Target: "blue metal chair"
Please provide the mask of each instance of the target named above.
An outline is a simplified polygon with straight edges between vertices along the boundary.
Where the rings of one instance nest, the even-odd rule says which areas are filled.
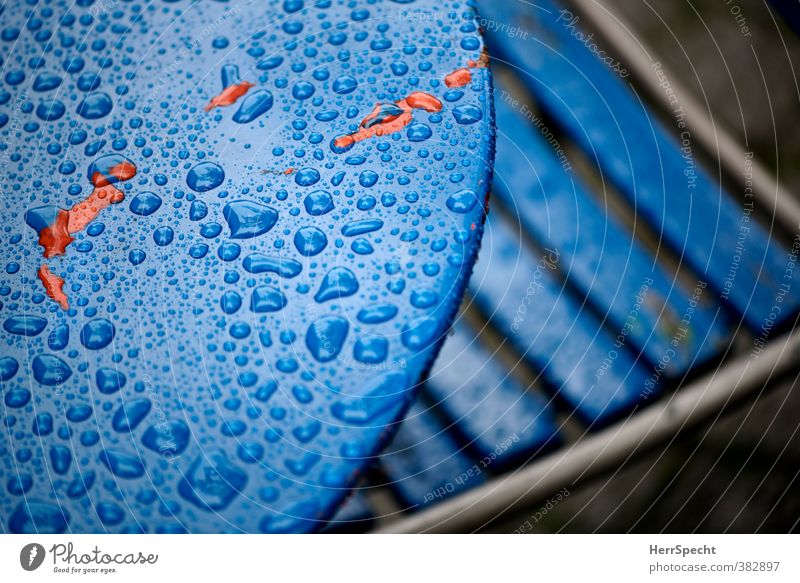
[[[459,1],[347,2],[289,0],[266,2],[79,2],[6,3],[2,7],[0,113],[4,223],[0,291],[2,408],[0,523],[4,532],[299,532],[319,529],[397,428],[456,313],[481,240],[493,145],[493,118],[488,69],[474,66],[469,85],[450,89],[446,77],[484,55],[475,13]],[[458,12],[458,22],[435,16]]]
[[[610,468],[761,390],[773,379],[797,369],[798,336],[792,332],[800,308],[797,231],[800,220],[796,205],[752,159],[711,125],[679,86],[679,78],[629,43],[623,27],[606,18],[591,1],[578,2],[581,18],[555,1],[478,3],[494,70],[497,143],[492,200],[482,247],[459,321],[435,365],[420,399],[355,501],[361,513],[341,514],[350,528],[372,526],[383,532],[457,531],[480,528],[501,515],[544,501],[559,491]],[[756,186],[742,185],[738,197],[718,180],[705,161],[705,153],[717,157],[728,176],[738,176],[747,163]],[[617,53],[624,63],[600,60],[583,25],[588,21],[615,43],[605,55]],[[649,90],[649,105],[633,88]]]

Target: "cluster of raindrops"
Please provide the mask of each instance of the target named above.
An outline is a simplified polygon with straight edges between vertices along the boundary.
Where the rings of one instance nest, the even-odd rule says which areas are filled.
[[[6,5],[0,27],[0,155],[3,171],[3,263],[0,275],[0,377],[6,430],[0,444],[7,494],[0,504],[0,518],[11,532],[242,530],[276,532],[309,529],[340,499],[354,473],[381,443],[383,427],[403,410],[454,314],[476,253],[488,184],[489,73],[475,66],[483,51],[473,10],[460,1],[394,0],[386,3],[285,0],[263,7],[167,0],[153,4],[80,1]],[[455,84],[444,81],[465,65],[473,72]]]

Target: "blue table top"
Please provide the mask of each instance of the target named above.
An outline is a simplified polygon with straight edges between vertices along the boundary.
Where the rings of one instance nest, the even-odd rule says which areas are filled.
[[[475,15],[470,5],[454,0],[223,2],[107,2],[99,1],[4,4],[0,34],[0,152],[4,218],[0,278],[0,372],[3,430],[0,434],[0,521],[4,532],[274,532],[314,530],[334,511],[369,458],[379,452],[413,398],[418,381],[432,363],[462,295],[481,238],[493,146],[491,84]]]

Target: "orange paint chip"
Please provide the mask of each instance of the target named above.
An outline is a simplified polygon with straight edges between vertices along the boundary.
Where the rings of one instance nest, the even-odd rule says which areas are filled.
[[[110,185],[112,181],[111,180],[113,177],[117,181],[126,181],[134,177],[137,171],[136,166],[128,162],[122,162],[110,168],[107,175],[105,175],[100,172],[95,172],[91,179],[92,184],[96,187],[101,187]]]
[[[484,47],[484,49],[480,57],[477,61],[468,59],[466,68],[460,68],[454,71],[445,77],[445,83],[448,88],[461,87],[465,86],[471,82],[472,78],[470,69],[481,68],[486,68],[489,64],[489,57]]]
[[[255,85],[246,81],[239,82],[240,83],[228,86],[218,95],[212,98],[208,104],[204,108],[206,112],[210,111],[217,107],[223,107],[232,105],[241,97],[247,93],[247,92]]]
[[[467,68],[460,68],[445,77],[445,83],[448,88],[462,87],[470,83],[472,78],[470,70]]]
[[[69,212],[64,210],[59,210],[54,223],[40,231],[38,242],[44,249],[43,254],[45,258],[50,258],[55,256],[64,254],[66,248],[74,239],[70,234],[68,229],[69,219]]]
[[[413,120],[413,109],[420,109],[430,112],[440,112],[443,104],[435,97],[425,92],[413,92],[405,98],[394,103],[395,108],[390,109],[384,104],[377,104],[371,113],[366,116],[359,125],[359,129],[354,133],[338,137],[334,141],[334,148],[345,149],[358,142],[377,136],[389,135],[398,131],[407,126]]]
[[[68,310],[68,299],[66,295],[63,291],[64,281],[60,276],[52,273],[47,265],[41,265],[37,272],[37,275],[44,287],[48,296],[59,304],[62,309]]]

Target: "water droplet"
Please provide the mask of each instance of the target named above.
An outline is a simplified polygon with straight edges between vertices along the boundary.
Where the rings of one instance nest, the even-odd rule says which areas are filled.
[[[112,419],[112,426],[115,431],[120,432],[131,432],[141,423],[149,412],[152,405],[150,399],[144,398],[140,398],[124,402],[118,409]]]
[[[300,186],[310,186],[316,183],[320,180],[320,174],[316,169],[312,168],[302,168],[296,172],[295,177],[295,182]]]
[[[435,291],[429,290],[416,289],[412,291],[410,301],[413,306],[421,309],[428,308],[437,304],[439,298],[438,295]]]
[[[350,296],[357,292],[359,287],[357,278],[351,270],[341,267],[335,267],[328,272],[324,278],[319,290],[315,296],[315,300],[321,303],[336,298],[342,298]]]
[[[464,189],[450,195],[446,202],[447,209],[457,213],[464,214],[470,212],[477,201],[477,195],[472,189]]]
[[[68,470],[72,461],[72,456],[69,448],[62,445],[56,445],[50,448],[49,455],[52,468],[57,474],[64,475]]]
[[[308,257],[317,255],[327,247],[327,238],[321,230],[315,227],[308,226],[298,229],[294,237],[294,244],[298,251],[303,255]]]
[[[36,336],[43,331],[47,324],[47,320],[37,316],[21,314],[7,318],[3,323],[3,327],[6,332],[12,334],[30,337]]]
[[[237,467],[231,464],[223,452],[217,452],[210,455],[197,457],[188,471],[178,485],[178,491],[183,498],[199,508],[212,512],[218,512],[226,508],[245,486],[247,481],[247,474]]]
[[[162,204],[162,200],[156,193],[144,191],[137,194],[131,201],[129,208],[132,213],[141,216],[147,216],[152,214],[158,210]]]
[[[388,342],[386,338],[374,336],[372,337],[366,337],[358,339],[354,347],[354,356],[358,361],[370,364],[378,364],[386,360],[388,353]]]
[[[66,531],[69,521],[69,514],[58,506],[41,502],[27,501],[21,503],[16,509],[9,520],[9,527],[12,532],[18,534],[60,534]]]
[[[83,327],[80,333],[80,340],[84,347],[91,350],[98,350],[104,348],[113,340],[115,332],[115,326],[109,321],[102,318],[97,318],[86,323]]]
[[[93,120],[101,118],[109,114],[113,106],[111,98],[105,92],[93,92],[86,95],[77,108],[77,113],[82,117],[89,120]]]
[[[198,192],[205,192],[213,189],[221,185],[225,178],[224,170],[217,164],[210,162],[201,162],[190,169],[187,175],[187,185],[194,190]]]
[[[170,227],[158,227],[153,233],[153,239],[156,245],[163,247],[169,245],[173,241],[174,237],[174,230]]]
[[[69,341],[69,327],[65,324],[59,324],[52,329],[48,335],[48,345],[51,350],[61,350],[65,348]]]
[[[292,278],[298,275],[302,269],[302,264],[292,259],[267,256],[260,253],[251,253],[243,259],[243,268],[250,273],[255,274],[270,272],[275,273],[286,278]]]
[[[4,402],[10,408],[20,408],[25,406],[30,400],[31,394],[27,389],[21,388],[14,388],[6,391]]]
[[[276,210],[268,206],[249,201],[236,201],[227,204],[223,210],[223,215],[230,229],[230,236],[236,239],[253,238],[261,235],[272,229],[278,219],[278,214]]]
[[[58,88],[62,82],[62,78],[56,74],[48,72],[43,72],[38,75],[34,81],[33,86],[34,91],[43,92]]]
[[[68,365],[61,359],[53,355],[45,354],[34,357],[31,365],[33,374],[36,381],[45,386],[56,386],[66,381],[71,376],[72,371]]]
[[[169,420],[151,426],[147,428],[142,437],[142,443],[152,451],[162,454],[170,453],[173,455],[178,455],[182,453],[188,445],[190,437],[190,431],[186,423],[180,420]]]
[[[283,293],[278,289],[271,286],[264,285],[254,288],[251,297],[250,310],[256,313],[267,313],[281,310],[287,303],[287,299]]]
[[[138,478],[144,475],[145,471],[144,465],[138,456],[123,451],[118,449],[105,449],[100,454],[99,459],[111,473],[120,478],[127,479],[133,479]]]
[[[267,90],[258,90],[247,95],[241,103],[239,108],[233,117],[233,121],[243,124],[251,122],[263,114],[270,110],[273,104],[273,95]]]
[[[398,308],[391,304],[377,304],[375,305],[369,306],[360,310],[357,316],[358,320],[365,324],[379,324],[393,319],[398,314]]]
[[[230,290],[225,292],[224,292],[220,299],[220,304],[224,313],[229,315],[235,313],[241,307],[242,299],[240,295],[234,291]]]
[[[475,123],[483,118],[482,110],[478,107],[470,104],[464,104],[453,109],[453,116],[457,122],[457,123],[465,125]]]
[[[308,329],[306,336],[306,344],[313,357],[320,362],[327,362],[333,360],[340,352],[347,335],[349,325],[346,319],[339,317],[333,316],[317,319]]]
[[[333,210],[334,204],[331,195],[327,192],[323,190],[319,190],[311,193],[304,198],[304,204],[307,214],[314,216],[321,216]]]
[[[37,106],[36,113],[39,118],[44,121],[54,121],[60,119],[64,114],[66,110],[65,106],[61,101],[54,99],[47,99],[49,100],[44,100]]]
[[[408,126],[407,133],[407,138],[412,142],[419,142],[424,141],[431,137],[432,131],[429,126],[423,123],[413,123]]]
[[[189,216],[192,221],[197,221],[201,220],[207,216],[208,210],[207,205],[203,201],[199,200],[194,200],[191,205]]]
[[[124,374],[113,369],[109,368],[99,368],[96,373],[96,383],[99,391],[104,394],[113,394],[120,390],[126,383],[126,378]]]
[[[432,344],[437,338],[439,329],[441,322],[433,317],[426,317],[411,322],[404,327],[401,334],[402,343],[408,348],[412,350],[422,350]]]
[[[4,382],[10,380],[17,373],[19,366],[17,361],[12,357],[6,356],[4,357],[0,357],[0,381]]]
[[[342,227],[342,234],[347,237],[357,236],[379,230],[383,225],[383,221],[379,219],[364,219],[350,222]]]
[[[125,515],[121,507],[113,503],[107,502],[100,502],[95,507],[99,518],[104,525],[109,526],[116,526],[123,522]]]

